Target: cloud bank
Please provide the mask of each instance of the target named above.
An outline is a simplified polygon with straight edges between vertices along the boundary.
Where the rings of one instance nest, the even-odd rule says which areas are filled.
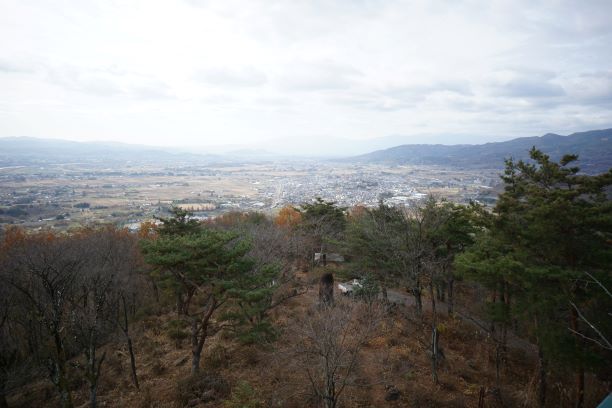
[[[276,0],[173,1],[62,1],[61,6],[40,0],[6,0],[0,6],[0,136],[26,135],[84,140],[108,140],[171,145],[256,144],[265,140],[293,141],[297,138],[340,137],[354,140],[403,134],[407,143],[450,141],[448,135],[457,135],[451,143],[476,143],[551,132],[561,133],[612,126],[612,4],[608,1],[494,1],[490,2],[456,1],[314,0],[295,2]]]

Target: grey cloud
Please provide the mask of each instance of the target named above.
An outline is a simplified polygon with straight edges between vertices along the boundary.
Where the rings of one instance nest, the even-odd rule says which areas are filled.
[[[143,99],[171,99],[175,98],[171,91],[170,87],[166,84],[160,81],[148,81],[143,83],[134,85],[128,89],[128,93],[135,97]]]
[[[217,86],[228,87],[254,87],[264,85],[267,81],[267,76],[262,72],[252,67],[223,67],[199,71],[193,76],[196,80]]]
[[[205,104],[218,105],[225,105],[234,103],[239,101],[239,99],[235,97],[228,94],[213,94],[205,97],[200,100]]]
[[[362,76],[361,72],[350,66],[344,65],[329,61],[316,63],[297,63],[291,64],[283,74],[279,77],[278,82],[281,88],[292,91],[314,91],[337,90],[349,89],[354,85],[357,79]]]
[[[409,108],[416,105],[413,103],[408,103],[392,99],[376,98],[334,98],[331,100],[335,103],[360,109],[362,110],[371,111],[390,112]]]
[[[591,0],[589,1],[567,1],[558,3],[554,8],[547,7],[535,16],[538,17],[532,17],[534,23],[537,23],[541,30],[546,36],[554,40],[559,41],[581,42],[588,38],[593,38],[601,36],[609,35],[609,30],[612,23],[612,3],[608,0]]]
[[[566,91],[559,85],[554,83],[524,78],[519,79],[514,79],[498,85],[493,91],[495,95],[511,97],[524,97],[528,98],[555,97],[564,96]]]
[[[420,84],[398,84],[388,85],[382,92],[384,95],[404,100],[423,100],[430,94],[437,92],[450,92],[462,95],[473,95],[469,81],[453,80],[439,80],[441,81],[427,82]]]
[[[390,112],[417,107],[418,102],[422,101],[422,98],[399,98],[395,96],[391,96],[379,91],[363,91],[359,92],[344,93],[337,95],[331,95],[326,99],[334,104],[346,106],[366,111]]]
[[[557,78],[557,74],[551,71],[526,68],[516,68],[493,73],[493,79],[487,80],[483,83],[488,89],[488,93],[492,96],[502,97],[531,99],[536,98],[555,98],[562,97],[566,95],[565,91],[561,85],[556,82]]]
[[[469,97],[473,95],[470,82],[461,80],[442,80],[438,81],[431,81],[420,84],[391,84],[378,88],[374,88],[369,92],[363,92],[346,95],[335,98],[336,103],[352,106],[357,108],[371,110],[387,112],[413,108],[426,101],[429,96],[436,95],[441,95],[445,93],[462,97]]]
[[[24,74],[35,73],[37,70],[36,64],[29,64],[24,62],[8,60],[9,59],[0,58],[0,72],[4,73],[13,74],[13,73]]]
[[[608,104],[612,103],[612,71],[599,71],[597,72],[590,72],[582,73],[572,78],[568,79],[564,85],[568,93],[569,99],[579,102],[589,104]]]
[[[109,96],[123,94],[124,90],[112,79],[112,76],[98,70],[90,71],[85,71],[79,70],[74,67],[49,67],[46,69],[48,82],[72,91],[76,91],[99,96]]]
[[[277,96],[278,97],[273,96],[269,97],[260,97],[256,98],[255,102],[262,105],[274,107],[285,107],[293,104],[293,102],[290,98]]]
[[[162,81],[150,77],[124,71],[115,67],[96,69],[84,69],[71,66],[55,67],[50,66],[45,69],[47,81],[68,90],[101,97],[123,96],[142,99],[165,99],[174,97],[169,86]]]

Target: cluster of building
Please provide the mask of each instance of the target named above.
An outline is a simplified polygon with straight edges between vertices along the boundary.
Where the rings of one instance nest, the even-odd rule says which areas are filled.
[[[381,200],[391,205],[406,205],[421,200],[430,194],[453,201],[463,203],[473,200],[491,204],[495,202],[499,180],[496,170],[484,171],[450,169],[431,166],[392,166],[316,161],[278,163],[280,162],[211,167],[206,165],[167,169],[125,167],[108,171],[87,168],[57,167],[50,171],[25,167],[0,174],[0,223],[64,226],[69,223],[98,222],[113,222],[123,224],[134,224],[164,215],[169,207],[177,205],[194,212],[201,220],[232,211],[258,211],[272,213],[287,205],[298,206],[317,197],[334,202],[343,207],[352,207],[357,205],[376,206]]]

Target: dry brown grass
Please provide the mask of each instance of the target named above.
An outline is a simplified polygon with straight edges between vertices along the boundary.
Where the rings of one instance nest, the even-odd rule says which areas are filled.
[[[405,317],[413,315],[411,310],[398,306],[382,323],[376,336],[368,342],[362,351],[357,371],[357,386],[348,388],[342,399],[343,407],[476,407],[481,386],[486,390],[486,407],[502,406],[493,390],[495,386],[494,345],[486,336],[472,325],[458,319],[441,316],[441,343],[445,356],[439,370],[440,384],[434,385],[431,376],[428,348],[429,330],[427,315],[422,323],[419,319]],[[99,394],[100,406],[115,407],[164,407],[171,408],[184,406],[185,399],[181,397],[178,387],[190,371],[190,351],[188,342],[178,343],[167,335],[163,325],[175,317],[171,313],[142,319],[135,330],[135,349],[141,388],[137,391],[131,383],[129,371],[129,357],[121,344],[108,346],[108,359],[104,366]],[[242,381],[247,382],[265,407],[309,407],[309,387],[303,372],[291,369],[290,363],[280,351],[278,342],[265,347],[241,345],[226,335],[217,334],[208,341],[203,356],[203,371],[212,370],[228,384],[227,397],[232,387]],[[534,356],[522,350],[510,349],[508,363],[503,369],[501,394],[505,407],[528,406],[533,399],[533,375],[535,364]],[[313,286],[306,294],[292,299],[272,314],[276,325],[281,329],[307,318],[310,305],[317,301],[317,290]],[[10,397],[9,402],[13,406],[52,406],[57,404],[56,392],[45,379],[29,385]],[[587,406],[594,406],[600,395],[606,395],[602,384],[592,377],[587,377]],[[84,383],[74,394],[75,406],[85,406],[87,402],[87,387]],[[402,393],[397,401],[385,401],[385,395],[391,385]],[[222,401],[216,400],[198,406],[223,407]],[[292,341],[285,336],[281,341]],[[565,400],[555,399],[562,405]],[[312,276],[302,276],[310,281]]]

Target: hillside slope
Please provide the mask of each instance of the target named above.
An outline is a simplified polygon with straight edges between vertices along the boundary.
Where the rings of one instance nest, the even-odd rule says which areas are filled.
[[[537,137],[525,137],[503,142],[489,143],[478,145],[430,145],[422,144],[397,146],[392,148],[381,150],[347,159],[353,161],[371,163],[440,165],[462,168],[502,168],[504,158],[527,159],[529,150],[534,146],[540,149],[551,156],[553,160],[557,160],[565,154],[579,154],[578,164],[585,173],[595,174],[607,171],[612,165],[612,129],[604,129],[575,133],[568,136],[549,134]]]

